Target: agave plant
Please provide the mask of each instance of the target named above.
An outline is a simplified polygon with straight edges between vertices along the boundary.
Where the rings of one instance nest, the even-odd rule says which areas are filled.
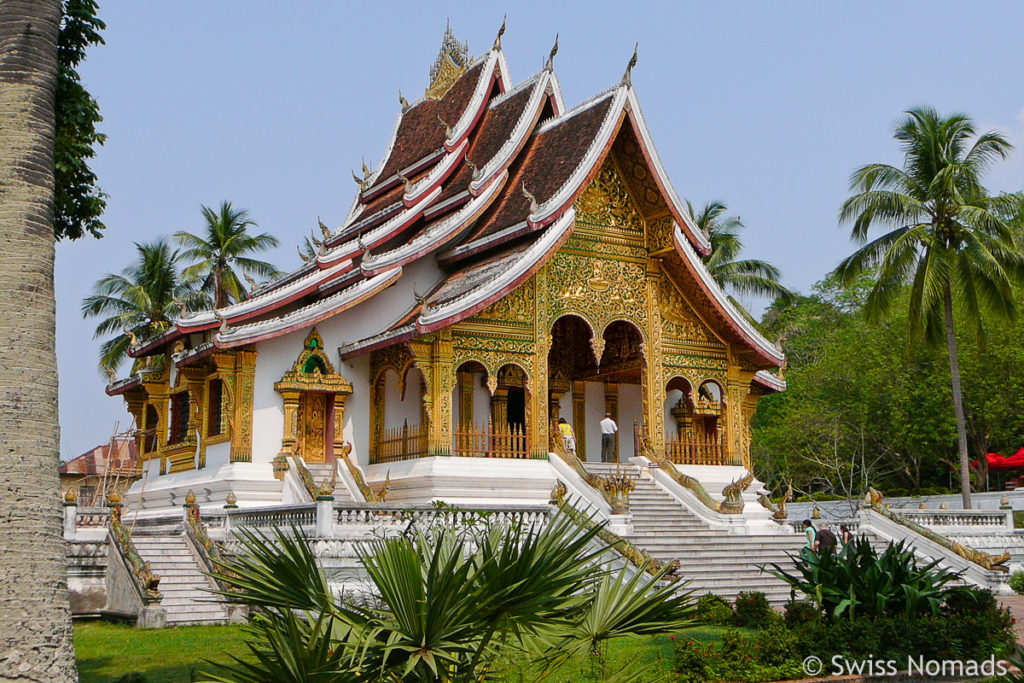
[[[904,541],[889,544],[880,555],[865,536],[845,545],[840,553],[817,553],[805,546],[798,556],[790,554],[796,566],[792,574],[773,562],[770,569],[762,568],[813,600],[828,618],[867,616],[938,614],[944,598],[952,588],[950,584],[960,578],[960,574],[941,569],[937,560],[919,564],[918,559]]]
[[[233,588],[222,593],[230,601],[254,605],[256,612],[248,627],[252,660],[216,665],[210,680],[243,683],[262,681],[477,681],[493,678],[498,657],[535,662],[541,678],[578,653],[599,653],[608,641],[680,629],[691,623],[691,598],[684,586],[666,581],[664,572],[613,570],[597,535],[601,527],[582,529],[569,517],[559,512],[541,528],[496,524],[468,532],[447,526],[410,531],[398,537],[374,540],[359,556],[373,589],[367,595],[333,595],[306,539],[298,532],[240,532],[241,553],[224,560],[216,577]],[[618,681],[638,680],[643,671],[630,671],[605,678]]]

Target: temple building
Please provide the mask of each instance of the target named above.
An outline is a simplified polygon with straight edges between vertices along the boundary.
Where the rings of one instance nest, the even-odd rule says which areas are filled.
[[[487,53],[475,60],[448,30],[421,99],[402,102],[391,138],[376,169],[363,168],[349,214],[336,230],[320,225],[319,252],[289,273],[255,288],[245,301],[189,315],[163,333],[132,345],[135,373],[108,386],[107,394],[123,397],[138,426],[137,448],[145,472],[126,495],[125,504],[154,511],[181,504],[190,489],[202,504],[222,505],[229,493],[243,508],[306,501],[327,478],[341,499],[363,500],[534,503],[547,500],[558,476],[553,461],[564,458],[555,423],[564,417],[574,430],[581,462],[601,461],[600,420],[609,412],[617,423],[616,458],[654,454],[697,479],[728,482],[749,469],[749,424],[760,396],[785,388],[773,371],[783,363],[783,355],[738,312],[701,263],[711,248],[666,176],[629,77],[636,55],[618,84],[575,107],[565,105],[553,67],[555,47],[542,71],[519,83],[512,83],[499,37]]]

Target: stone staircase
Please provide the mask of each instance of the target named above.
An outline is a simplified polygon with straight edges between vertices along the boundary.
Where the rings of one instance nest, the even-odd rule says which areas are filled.
[[[690,511],[652,480],[641,478],[638,466],[622,464],[621,471],[634,479],[636,487],[630,495],[629,505],[633,530],[626,539],[660,561],[680,560],[680,576],[688,581],[696,596],[711,592],[731,600],[742,591],[761,591],[773,604],[780,605],[790,598],[790,588],[778,579],[760,570],[760,565],[776,563],[783,567],[793,566],[787,553],[798,553],[804,542],[804,536],[797,534],[763,535],[741,535],[714,528]],[[615,474],[616,464],[586,463],[587,470],[597,474]]]
[[[335,463],[310,463],[306,462],[305,466],[312,476],[314,481],[317,485],[326,480],[330,480],[334,474]],[[337,476],[334,494],[335,501],[340,502],[354,502],[348,489],[340,477]]]
[[[138,526],[132,534],[132,541],[143,560],[149,562],[151,571],[160,577],[158,589],[163,596],[159,606],[166,610],[167,625],[227,623],[229,617],[226,607],[208,591],[215,586],[204,573],[184,533],[183,527],[179,524],[147,528]]]

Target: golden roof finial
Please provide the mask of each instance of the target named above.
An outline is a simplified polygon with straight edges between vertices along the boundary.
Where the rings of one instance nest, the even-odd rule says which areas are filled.
[[[399,99],[403,112],[409,108],[409,103],[403,95],[400,89],[399,92]]]
[[[557,53],[559,48],[558,44],[559,34],[556,33],[556,37],[553,46],[550,51],[544,68],[548,71],[553,71],[553,60]]]
[[[185,505],[196,505],[196,496],[194,492],[190,489],[186,494],[185,499]]]
[[[72,504],[76,503],[77,499],[77,493],[73,488],[69,488],[64,495],[64,499],[65,503]]]
[[[537,212],[539,208],[538,202],[535,196],[530,192],[526,189],[525,181],[523,181],[522,186],[522,193],[530,202],[530,213],[533,214]]]
[[[635,45],[633,54],[629,61],[621,82],[621,85],[631,86],[631,71],[636,66],[638,59],[638,42]]]
[[[434,100],[441,100],[449,90],[468,68],[470,61],[468,43],[459,43],[451,29],[449,20],[446,25],[446,29],[439,52],[430,71],[430,84],[425,93],[428,98]]]
[[[318,225],[320,229],[322,234],[323,240],[328,240],[331,236],[331,232],[329,228],[323,222],[318,215]]]

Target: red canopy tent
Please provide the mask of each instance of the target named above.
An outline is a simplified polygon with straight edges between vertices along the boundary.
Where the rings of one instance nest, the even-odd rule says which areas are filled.
[[[1012,456],[1003,456],[997,453],[988,453],[986,457],[988,465],[989,472],[1002,471],[1009,471],[1024,470],[1024,447],[1020,447]],[[978,464],[976,460],[973,464],[976,466]]]

